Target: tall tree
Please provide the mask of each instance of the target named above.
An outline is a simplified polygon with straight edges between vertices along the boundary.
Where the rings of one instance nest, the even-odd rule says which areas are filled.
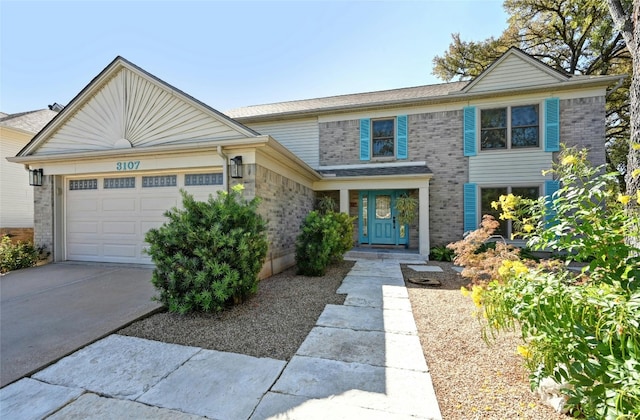
[[[627,48],[631,56],[633,65],[633,74],[631,81],[629,94],[630,100],[630,149],[628,154],[626,180],[628,194],[639,199],[631,201],[633,210],[640,211],[640,176],[633,176],[635,170],[640,170],[640,44],[640,0],[627,1],[615,0],[607,0],[607,4],[616,28],[625,40]]]
[[[517,47],[554,68],[570,74],[598,75],[603,74],[628,74],[631,70],[631,57],[626,47],[625,39],[615,25],[606,4],[600,0],[504,0],[504,8],[510,16],[507,29],[497,38],[492,37],[482,41],[463,41],[459,34],[452,34],[452,42],[443,56],[436,56],[433,61],[435,75],[447,81],[455,78],[466,80],[477,76],[511,46]],[[607,98],[607,158],[612,167],[625,171],[629,144],[629,113],[628,90],[631,79],[627,78],[622,85]]]

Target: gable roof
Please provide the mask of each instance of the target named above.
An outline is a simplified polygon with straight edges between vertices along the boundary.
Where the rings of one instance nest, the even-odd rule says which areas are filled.
[[[0,116],[0,126],[16,129],[34,134],[38,132],[52,120],[58,113],[45,108],[40,110],[30,111]]]
[[[462,90],[466,92],[485,90],[494,88],[494,82],[497,82],[506,88],[520,86],[528,86],[541,85],[550,83],[567,82],[572,76],[561,71],[559,71],[536,59],[532,56],[515,47],[511,47],[480,74],[476,77],[466,86]],[[483,88],[483,84],[487,86]]]
[[[123,58],[118,56],[104,69],[51,121],[16,156],[94,151],[125,147],[149,147],[164,144],[172,144],[225,139],[257,137],[258,133],[212,108],[151,74]]]

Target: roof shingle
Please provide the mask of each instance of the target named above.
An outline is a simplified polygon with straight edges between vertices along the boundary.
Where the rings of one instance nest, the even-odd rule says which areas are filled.
[[[365,93],[351,94],[319,98],[250,106],[234,109],[224,113],[232,118],[247,118],[282,114],[299,113],[309,111],[328,111],[343,108],[380,104],[390,104],[410,100],[418,100],[448,95],[453,92],[458,92],[467,85],[467,81],[459,82],[445,83]]]
[[[350,169],[335,169],[331,170],[327,169],[319,169],[318,172],[325,176],[346,177],[382,176],[410,175],[425,174],[432,174],[432,171],[424,164],[423,165],[407,166],[398,166],[380,167],[362,168],[362,167]]]
[[[43,109],[41,110],[31,111],[7,115],[3,117],[0,117],[0,126],[18,129],[32,133],[37,133],[49,123],[58,113],[47,109]]]

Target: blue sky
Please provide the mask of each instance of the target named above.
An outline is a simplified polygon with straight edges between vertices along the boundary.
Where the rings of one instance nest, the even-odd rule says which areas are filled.
[[[447,51],[452,33],[459,32],[464,40],[479,40],[498,35],[505,29],[507,19],[501,0],[351,1],[167,1],[27,1],[0,0],[0,112],[13,113],[44,108],[54,102],[66,104],[118,55],[123,57],[170,84],[221,111],[249,105],[396,88],[443,82],[432,75],[432,58]]]

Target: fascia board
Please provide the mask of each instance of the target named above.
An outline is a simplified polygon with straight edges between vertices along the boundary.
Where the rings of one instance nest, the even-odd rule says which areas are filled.
[[[95,159],[105,157],[122,157],[123,159],[129,156],[160,155],[167,154],[188,153],[199,150],[217,150],[218,145],[224,148],[237,146],[244,147],[261,147],[268,139],[262,136],[248,139],[238,139],[226,141],[219,141],[213,142],[159,146],[151,148],[117,149],[102,151],[93,151],[63,154],[18,156],[7,158],[8,161],[18,163],[32,164],[42,162],[52,162],[89,159]]]

